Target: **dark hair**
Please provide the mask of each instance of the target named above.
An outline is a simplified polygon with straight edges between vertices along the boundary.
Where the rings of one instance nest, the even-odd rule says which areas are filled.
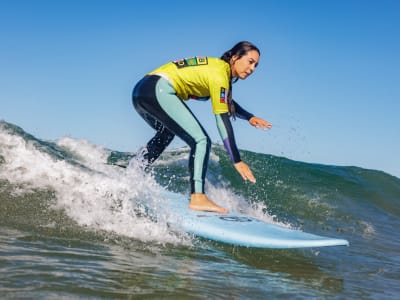
[[[242,56],[243,56],[248,52],[253,50],[257,51],[260,56],[260,51],[255,45],[250,42],[246,41],[243,41],[238,43],[229,50],[224,53],[220,58],[230,64],[230,61],[233,56],[237,55],[239,60]]]
[[[226,51],[220,58],[229,64],[230,64],[232,57],[236,55],[239,59],[250,51],[254,50],[257,51],[260,56],[260,51],[255,45],[250,42],[246,41],[242,41],[233,46],[230,50]],[[229,113],[232,118],[235,119],[235,109],[232,97],[232,78],[230,78],[230,82],[228,96],[228,103]],[[235,78],[234,82],[235,82],[239,79]]]

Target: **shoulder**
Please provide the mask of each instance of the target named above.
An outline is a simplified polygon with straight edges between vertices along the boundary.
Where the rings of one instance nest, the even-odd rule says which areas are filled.
[[[208,63],[211,65],[217,66],[223,69],[230,69],[230,67],[228,63],[221,59],[216,57],[207,57]]]
[[[222,60],[218,58],[212,57],[208,57],[209,72],[208,73],[212,80],[216,84],[225,86],[228,81],[229,83],[230,73],[230,68],[229,64]]]

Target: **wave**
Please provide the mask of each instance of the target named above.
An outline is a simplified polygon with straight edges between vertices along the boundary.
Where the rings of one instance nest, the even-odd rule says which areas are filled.
[[[113,151],[87,141],[64,137],[56,141],[47,141],[36,138],[15,125],[0,121],[0,217],[4,226],[38,230],[54,228],[95,232],[105,232],[145,242],[191,244],[193,238],[184,233],[172,232],[161,218],[148,216],[142,203],[147,202],[157,205],[168,200],[165,196],[166,190],[189,195],[187,163],[188,147],[166,151],[148,172],[144,171],[134,153]],[[380,235],[396,243],[398,238],[392,235],[390,224],[399,217],[400,180],[383,172],[355,167],[342,167],[300,162],[265,154],[241,151],[242,157],[252,168],[257,179],[257,184],[243,182],[235,172],[222,146],[213,144],[207,176],[206,191],[213,199],[230,210],[238,210],[268,221],[317,233],[331,232],[336,235],[351,234],[355,238],[369,239]]]

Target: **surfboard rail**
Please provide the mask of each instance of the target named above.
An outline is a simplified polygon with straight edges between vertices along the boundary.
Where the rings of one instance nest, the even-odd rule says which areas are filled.
[[[316,247],[339,246],[349,246],[348,240],[322,236],[298,230],[292,229],[276,224],[267,222],[245,214],[233,212],[226,214],[194,211],[189,209],[187,200],[184,196],[170,192],[166,196],[167,200],[163,207],[167,211],[166,218],[169,225],[200,237],[216,241],[239,246],[259,248],[272,248],[279,249]]]

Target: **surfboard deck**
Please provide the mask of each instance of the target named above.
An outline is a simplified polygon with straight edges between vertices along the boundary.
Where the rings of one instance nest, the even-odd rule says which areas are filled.
[[[297,230],[290,229],[276,224],[266,222],[244,214],[233,212],[226,214],[221,214],[209,212],[194,211],[188,208],[188,201],[184,196],[174,193],[168,193],[166,197],[166,202],[162,204],[168,212],[166,215],[167,221],[170,226],[181,229],[197,236],[216,241],[239,246],[261,248],[300,248],[315,247],[338,246],[348,246],[349,242],[344,239],[340,239],[321,236]]]

